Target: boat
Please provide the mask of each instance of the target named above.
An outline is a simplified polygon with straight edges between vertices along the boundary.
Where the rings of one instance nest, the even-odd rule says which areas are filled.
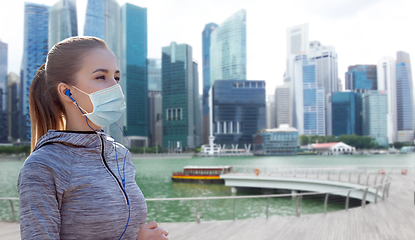
[[[172,175],[172,181],[179,182],[187,182],[208,183],[224,183],[224,179],[220,179],[220,175],[228,173],[233,171],[231,166],[185,166],[182,172],[174,172]]]

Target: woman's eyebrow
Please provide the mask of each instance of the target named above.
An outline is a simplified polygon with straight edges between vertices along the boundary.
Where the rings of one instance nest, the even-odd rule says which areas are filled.
[[[99,72],[103,72],[108,73],[108,70],[106,69],[98,69],[93,72],[94,73]]]

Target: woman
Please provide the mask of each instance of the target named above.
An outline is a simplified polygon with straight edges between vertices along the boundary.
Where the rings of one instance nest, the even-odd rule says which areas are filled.
[[[146,224],[147,208],[144,196],[135,181],[135,169],[129,151],[102,131],[102,127],[117,121],[125,108],[124,96],[119,84],[120,74],[116,57],[101,39],[90,37],[73,37],[65,40],[55,45],[48,54],[46,63],[40,67],[30,87],[29,100],[32,135],[32,152],[25,162],[19,175],[18,186],[20,201],[21,239],[162,239],[167,239],[168,232],[160,227],[153,221]]]

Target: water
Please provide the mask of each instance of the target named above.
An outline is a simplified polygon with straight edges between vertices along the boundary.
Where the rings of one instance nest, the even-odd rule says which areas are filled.
[[[406,154],[402,155],[370,155],[348,156],[313,156],[267,157],[242,157],[167,159],[133,159],[137,170],[136,181],[146,198],[172,198],[244,195],[266,194],[275,192],[248,189],[240,190],[235,194],[230,193],[232,188],[219,184],[177,183],[171,181],[172,172],[181,171],[184,166],[191,165],[202,166],[225,165],[245,165],[254,167],[261,166],[273,167],[296,166],[330,166],[337,168],[348,166],[395,166],[405,168],[414,168],[415,154]],[[233,218],[233,200],[211,200],[207,201],[192,201],[148,202],[148,218],[164,222],[174,222],[195,221],[197,212],[201,213],[202,221],[217,220],[228,220]],[[23,163],[22,161],[9,161],[1,160],[0,165],[0,197],[18,197],[16,182]],[[256,217],[265,217],[267,199],[235,199],[235,218],[240,219]],[[275,198],[269,200],[269,216],[294,216],[297,200],[289,198]],[[303,198],[301,214],[309,214],[323,212],[324,195],[320,197]],[[10,205],[8,201],[0,200],[0,220],[11,220]],[[344,198],[329,198],[328,212],[344,209]],[[360,201],[353,201],[350,206],[357,206]],[[18,201],[13,203],[18,210]]]

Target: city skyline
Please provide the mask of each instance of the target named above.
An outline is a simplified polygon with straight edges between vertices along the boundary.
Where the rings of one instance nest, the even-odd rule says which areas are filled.
[[[369,1],[361,2],[353,0],[337,5],[325,0],[309,2],[299,0],[291,2],[273,6],[265,1],[231,1],[212,3],[195,3],[177,4],[181,1],[128,1],[138,6],[148,8],[148,58],[161,58],[161,47],[167,45],[172,41],[185,42],[193,47],[194,59],[202,63],[202,46],[200,35],[205,25],[210,22],[222,23],[230,14],[244,8],[247,12],[247,79],[264,79],[267,83],[267,92],[272,93],[277,85],[281,85],[286,67],[286,29],[299,24],[309,23],[310,41],[318,40],[323,45],[331,45],[335,47],[338,55],[338,75],[344,87],[344,74],[347,70],[348,66],[362,64],[376,64],[379,59],[385,56],[395,56],[396,51],[405,51],[411,55],[415,54],[414,48],[411,44],[411,33],[406,28],[409,22],[413,22],[415,17],[410,14],[410,9],[411,2],[406,0],[394,2],[388,0],[380,1]],[[6,6],[0,16],[2,22],[14,23],[10,25],[2,25],[0,32],[0,39],[9,44],[9,58],[8,71],[19,73],[23,50],[23,25],[24,1],[5,1]],[[77,0],[78,34],[83,34],[87,1]],[[52,6],[58,1],[54,0],[33,0],[32,2]],[[286,9],[280,14],[275,14],[275,7]],[[202,67],[199,63],[199,79],[202,79]],[[126,0],[118,0],[119,5],[123,5]]]

